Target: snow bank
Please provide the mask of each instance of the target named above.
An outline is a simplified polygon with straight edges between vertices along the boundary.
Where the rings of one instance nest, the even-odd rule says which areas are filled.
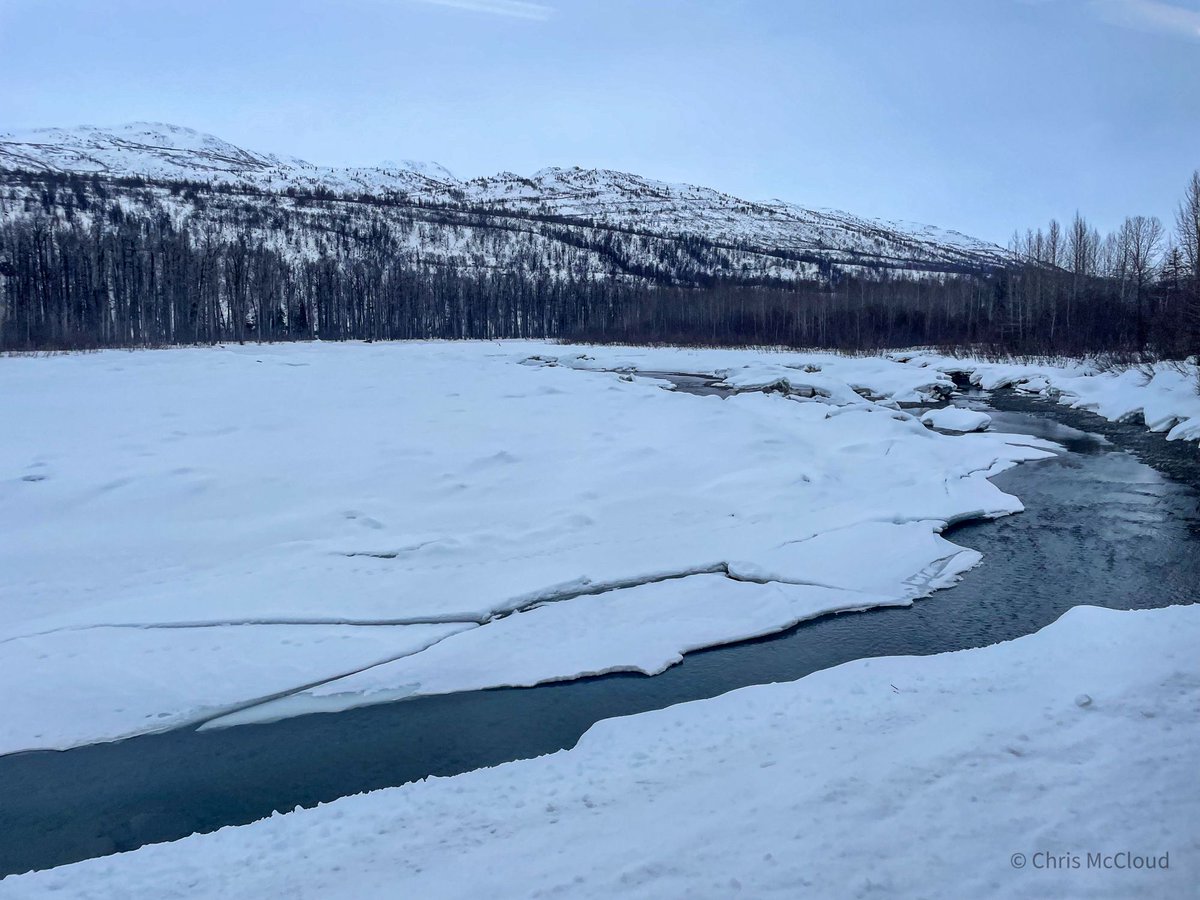
[[[908,602],[952,581],[980,557],[938,536],[951,521],[1016,513],[1022,505],[985,479],[1009,464],[1050,455],[1049,445],[1021,435],[932,433],[896,404],[948,391],[949,376],[927,368],[823,354],[566,347],[541,343],[435,343],[287,345],[1,359],[0,422],[0,675],[17,701],[0,718],[0,752],[67,747],[237,713],[237,720],[332,704],[335,708],[417,694],[556,680],[600,671],[659,671],[688,650],[770,632],[823,612]],[[665,391],[661,382],[599,370],[702,372],[741,386],[781,376],[812,389],[809,399],[748,391],[725,399]]]
[[[366,627],[262,624],[189,628],[112,628],[102,626],[14,638],[0,646],[0,683],[12,686],[5,699],[6,736],[11,743],[66,746],[88,743],[105,736],[161,731],[220,715],[314,682],[337,679],[362,669],[414,654],[469,626],[461,624]]]
[[[779,389],[802,397],[826,400],[837,405],[864,405],[871,399],[890,405],[940,400],[954,390],[954,382],[949,375],[937,369],[900,366],[885,357],[852,357],[824,352],[773,352],[675,348],[588,347],[585,352],[560,351],[556,356],[541,356],[560,365],[595,370],[662,371],[707,374],[727,386],[743,390]]]
[[[255,707],[214,720],[207,728],[264,721],[317,711],[329,712],[362,704],[364,697],[379,700],[481,689],[495,685],[499,672],[508,685],[524,686],[616,671],[636,671],[652,676],[679,662],[686,651],[773,633],[819,615],[850,610],[912,603],[911,599],[809,585],[743,582],[712,573],[603,593],[576,604],[552,603],[500,619],[487,627],[472,629],[431,649]]]
[[[932,410],[922,415],[921,421],[926,424],[942,430],[962,433],[985,430],[991,424],[991,417],[984,413],[964,408],[954,407],[946,407]]]
[[[1200,781],[1194,776],[1200,736],[1200,678],[1194,650],[1200,641],[1200,605],[1130,613],[1081,606],[1035,635],[991,647],[929,657],[885,658],[853,662],[794,682],[745,688],[720,697],[597,724],[572,751],[352,797],[248,825],[0,882],[4,898],[152,896],[379,897],[794,897],[798,894],[844,897],[1190,897],[1200,876]]]
[[[1017,363],[992,363],[919,353],[893,355],[919,368],[945,373],[959,372],[969,374],[971,381],[986,390],[1011,387],[1019,391],[1054,398],[1064,405],[1094,412],[1111,421],[1143,421],[1151,431],[1166,432],[1166,439],[1200,441],[1200,368],[1195,364],[1161,364],[1122,371],[1100,371],[1093,365],[1084,361],[1055,365],[1040,365]]]

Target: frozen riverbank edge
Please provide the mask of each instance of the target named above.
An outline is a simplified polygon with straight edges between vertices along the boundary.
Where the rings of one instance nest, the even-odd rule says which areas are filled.
[[[0,881],[0,897],[363,897],[610,896],[791,897],[801,890],[824,896],[1183,897],[1200,876],[1200,783],[1194,778],[1200,735],[1200,677],[1194,655],[1200,636],[1200,605],[1129,613],[1079,606],[1039,633],[990,647],[926,657],[893,657],[851,662],[793,682],[749,687],[717,697],[597,724],[573,750],[348,798],[248,825]]]
[[[1005,388],[1053,400],[1072,409],[1094,412],[1111,422],[1142,423],[1153,433],[1163,433],[1168,441],[1200,442],[1200,367],[1195,363],[1158,363],[1113,370],[1103,369],[1093,361],[1081,360],[1056,365],[1019,362],[997,363],[920,352],[889,354],[889,358],[910,364],[931,367],[941,372],[967,375],[972,383],[987,391]]]
[[[980,557],[940,536],[951,523],[1018,513],[1022,504],[987,480],[1010,465],[1053,455],[1053,444],[1026,436],[983,433],[951,437],[929,430],[899,405],[939,397],[954,387],[946,374],[879,358],[851,359],[824,354],[572,348],[509,342],[267,346],[4,359],[0,415],[12,425],[0,453],[0,678],[14,690],[0,729],[0,752],[64,748],[205,723],[213,727],[407,698],[618,672],[660,673],[692,650],[774,633],[827,613],[907,604],[952,583]],[[747,389],[727,399],[686,395],[657,380],[603,370],[629,367],[642,369],[716,371],[743,387],[777,368],[805,383],[784,395]]]
[[[0,730],[0,752],[57,749],[204,723],[216,727],[425,695],[540,683],[608,672],[658,673],[692,650],[774,633],[821,614],[907,603],[954,582],[979,556],[939,537],[948,524],[1018,512],[1022,504],[986,480],[1008,465],[1045,456],[1050,445],[1025,436],[934,434],[897,407],[944,397],[955,373],[1032,396],[1081,397],[1118,419],[1149,409],[1148,423],[1188,436],[1186,373],[1085,375],[1086,368],[1005,367],[921,354],[855,358],[824,353],[564,346],[535,342],[425,343],[375,345],[288,345],[0,359],[12,390],[0,397],[6,421],[17,423],[0,452],[1,498],[0,675],[19,688]],[[728,400],[683,395],[638,371],[700,372],[742,393]]]
[[[1118,880],[1110,883],[1116,887],[1111,892],[1104,888],[1104,884],[1108,884],[1109,882],[1102,884],[1092,881],[1070,882],[1066,888],[1062,888],[1060,882],[1052,880],[1048,882],[1030,882],[1024,885],[1018,883],[1001,885],[997,888],[997,892],[1004,894],[1020,895],[1022,893],[1027,893],[1032,896],[1042,896],[1048,893],[1066,896],[1083,895],[1095,896],[1096,895],[1103,896],[1109,893],[1114,896],[1127,896],[1131,894],[1140,892],[1155,896],[1162,895],[1161,889],[1163,883],[1154,883],[1149,887],[1140,888],[1136,891],[1131,890],[1128,883]],[[1113,654],[1128,655],[1129,659],[1135,662],[1141,659],[1146,647],[1145,642],[1133,641],[1126,644],[1121,642],[1112,643],[1110,649]],[[1180,668],[1181,675],[1181,679],[1185,684],[1185,690],[1181,690],[1181,694],[1188,690],[1192,690],[1191,696],[1194,697],[1195,665],[1191,664],[1187,657],[1184,657],[1184,665]],[[1055,775],[1065,775],[1076,780],[1078,782],[1081,778],[1081,772],[1074,769],[1071,762],[1065,763],[1060,760],[1050,767]],[[654,894],[657,886],[658,891],[665,890],[674,890],[674,883],[670,881],[663,882],[654,872],[650,872],[652,877],[645,879],[646,883],[650,885],[645,892],[648,895]],[[392,886],[396,883],[408,883],[406,882],[399,882],[387,881],[387,877],[406,879],[409,877],[409,872],[397,870],[380,876],[380,880],[374,893],[385,893],[385,886]],[[1175,828],[1173,824],[1169,829],[1164,826],[1163,833],[1173,836],[1181,834],[1184,836],[1183,844],[1194,851],[1196,840],[1193,832],[1189,832],[1185,829],[1182,830]],[[328,879],[334,879],[339,863],[334,862],[330,862],[327,872],[317,879],[317,883],[324,884],[327,889],[323,893],[337,893],[337,891],[330,887],[334,882]],[[640,878],[636,876],[629,879],[624,880],[610,892],[620,891],[637,895],[637,885],[641,883]],[[304,894],[306,889],[303,885],[297,885],[290,883],[277,887],[267,885],[267,893],[281,893],[288,892]],[[1101,792],[1108,790],[1108,785],[1103,776],[1103,772],[1092,779],[1091,766],[1089,762],[1088,767],[1088,782],[1093,784],[1096,791]],[[99,882],[100,887],[98,887],[93,896],[106,896],[112,893],[113,885],[117,883],[105,878],[101,878]],[[724,895],[735,889],[736,886],[731,883],[726,883],[722,887],[722,883],[718,881],[715,886],[707,890],[708,895]],[[679,870],[680,867],[677,859],[667,858],[661,861],[661,867],[657,863],[650,866],[655,870],[661,868],[665,871],[670,871],[672,866]],[[849,714],[853,714],[853,707],[859,702],[857,697],[847,701],[845,697],[832,697],[826,698],[832,702],[845,703],[848,707]],[[1136,765],[1131,764],[1129,769],[1121,775],[1122,779],[1141,778],[1141,770]],[[1194,797],[1188,794],[1186,790],[1176,792],[1184,805],[1189,804],[1193,804],[1187,808],[1194,810]],[[853,759],[858,759],[863,757],[863,750],[843,745],[842,745],[847,751]],[[242,881],[238,880],[223,882],[230,892],[239,892]],[[4,882],[0,882],[0,889],[5,889],[12,883],[37,884],[41,882],[23,882],[19,879],[10,879]],[[615,723],[607,723],[592,730],[592,734],[606,734],[608,728],[615,726]],[[1082,705],[1077,708],[1081,709],[1093,708],[1094,695],[1089,694],[1088,698],[1081,701]],[[1068,624],[1074,621],[1071,617],[1076,614],[1071,612],[1063,621],[1052,627],[1055,629],[1064,628]],[[931,891],[926,885],[919,888],[914,888],[909,891],[911,893],[919,893],[926,896],[937,891]],[[362,892],[356,883],[350,883],[350,887],[343,893],[352,893],[357,895]],[[857,783],[854,780],[854,775],[847,770],[841,773],[843,780],[850,779],[849,783],[853,785]],[[942,741],[943,737],[940,732],[935,731],[930,736],[930,740],[936,744]],[[445,891],[434,889],[428,892],[435,896],[440,896],[446,893],[454,896],[452,888]],[[963,697],[971,697],[975,695],[975,685],[968,685],[969,689],[964,688]],[[1178,871],[1180,863],[1177,857],[1173,856],[1170,858],[1174,861],[1171,867],[1173,870]],[[1086,758],[1086,753],[1081,757],[1080,752],[1072,751],[1071,760]],[[828,867],[816,866],[814,870],[819,874],[830,871]],[[1186,631],[1187,639],[1193,641],[1192,645],[1194,648],[1194,629]],[[864,865],[859,867],[859,872],[872,872],[877,871]],[[801,858],[802,854],[794,848],[789,851],[793,857]],[[1153,741],[1156,737],[1152,734],[1144,734],[1142,739]],[[712,816],[719,816],[719,812],[715,806],[708,812]],[[118,857],[111,861],[115,865],[126,859],[128,857]],[[1091,886],[1086,890],[1081,889],[1076,892],[1076,886],[1081,884]],[[1062,803],[1067,801],[1063,799],[1063,794],[1057,794],[1058,799],[1052,802]],[[729,721],[733,724],[729,727],[742,727],[737,724],[736,718],[731,718]],[[584,746],[589,746],[593,739],[590,735],[584,742]],[[578,892],[585,895],[590,888],[577,888]],[[673,709],[687,710],[695,704],[690,704],[683,707],[676,707]],[[880,796],[885,796],[886,790],[881,786],[877,786],[877,790],[881,791]],[[889,892],[887,886],[888,882],[880,882],[885,893]],[[819,882],[810,886],[821,889],[825,886]],[[736,818],[734,820],[735,827],[740,820],[743,824],[737,827],[745,827],[745,822]],[[724,836],[719,829],[715,832],[718,836],[718,839],[724,839]],[[735,867],[729,870],[735,873],[732,877],[736,878],[739,870]],[[686,747],[682,747],[677,749],[680,754],[686,754]],[[1149,655],[1153,656],[1159,652],[1156,648],[1149,651]],[[499,890],[500,894],[508,896],[512,891]],[[616,872],[623,871],[619,866],[615,866],[611,871]],[[910,830],[907,824],[900,826],[906,829],[904,833],[908,834]],[[1046,890],[1046,884],[1059,885],[1059,888],[1051,887]],[[407,826],[401,825],[397,827],[421,827],[410,823]],[[339,835],[345,831],[348,833],[353,830],[338,829]],[[1050,633],[1052,629],[1047,629],[1047,631],[1036,636],[1039,638],[1044,634]],[[1167,889],[1166,894],[1178,893],[1178,891]],[[812,741],[812,735],[810,734],[805,737],[806,741]],[[947,891],[946,896],[954,896],[954,891]],[[649,810],[643,809],[642,814],[649,816]],[[884,660],[875,662],[879,664],[890,662],[890,660]],[[1187,688],[1188,679],[1191,679],[1192,688]],[[1020,665],[1019,660],[1012,660],[1013,665]],[[1018,702],[1019,698],[1015,696],[1012,698],[1014,703]],[[1049,762],[1049,758],[1043,758],[1041,761],[1045,763]],[[330,810],[335,806],[323,807],[324,810]],[[904,892],[903,883],[897,890]],[[1128,834],[1131,832],[1125,831],[1112,833]],[[925,840],[920,835],[913,840]],[[1172,885],[1176,883],[1168,880],[1165,884]],[[369,896],[372,892],[372,888],[365,891]],[[948,883],[955,884],[961,884],[961,882],[956,882],[952,880]],[[686,856],[678,857],[682,859],[689,859],[692,857]],[[1038,697],[1032,697],[1032,702],[1037,702]],[[1129,614],[1113,614],[1109,613],[1105,615],[1131,615]],[[67,872],[72,871],[69,869],[58,870],[58,871]],[[1167,726],[1167,730],[1172,730],[1170,722]],[[744,842],[737,845],[745,849]],[[1194,733],[1188,740],[1194,741]],[[1194,860],[1195,856],[1194,852],[1189,859]],[[648,752],[654,752],[654,748],[650,747]],[[750,856],[751,862],[758,858]],[[699,893],[704,894],[705,890],[698,890]],[[665,710],[663,714],[671,712],[671,710]],[[609,827],[617,827],[610,822]],[[1184,871],[1194,872],[1194,868]],[[157,890],[151,890],[150,893],[157,893]],[[817,840],[815,832],[812,839]],[[236,875],[237,880],[241,878],[241,875]],[[353,854],[348,854],[348,857],[353,858]],[[870,760],[875,758],[868,754]],[[445,870],[443,869],[441,874],[445,875]],[[522,888],[518,886],[518,894]],[[181,893],[187,893],[187,891],[180,890]],[[834,771],[831,776],[838,774]],[[231,833],[227,831],[221,834],[226,834]],[[885,854],[885,858],[892,858]],[[1195,705],[1193,701],[1192,708],[1194,709]],[[1100,829],[1097,834],[1103,833]],[[629,888],[628,885],[633,885],[633,888]],[[634,721],[632,720],[619,720],[622,721]],[[1191,845],[1186,843],[1191,840]],[[1036,870],[1040,871],[1045,874],[1044,870]],[[782,686],[770,686],[773,688]],[[947,688],[947,694],[951,690]],[[1081,787],[1077,783],[1076,788]],[[819,798],[824,801],[827,798]],[[293,816],[287,816],[288,820]],[[873,880],[870,884],[876,884]],[[367,799],[365,798],[353,798],[356,799]],[[1035,863],[1030,865],[1032,870],[1032,868]],[[793,374],[796,370],[792,368]],[[1175,612],[1172,610],[1164,612]],[[1138,835],[1134,834],[1131,836],[1135,837]],[[1047,876],[1053,879],[1054,876]],[[517,881],[518,885],[523,884]],[[789,358],[789,363],[793,362]],[[568,839],[570,835],[565,835]],[[158,848],[148,848],[153,850]],[[273,862],[275,860],[271,859],[269,861]],[[684,866],[682,868],[686,869],[688,867]],[[1032,392],[1025,392],[1028,393],[1032,395]],[[997,648],[988,648],[990,650]],[[559,754],[555,756],[560,756],[563,754]],[[259,823],[263,825],[268,823]],[[514,852],[523,852],[519,850]],[[436,881],[430,884],[436,884]],[[806,683],[809,679],[804,680]],[[1098,613],[1101,611],[1093,611]],[[257,825],[252,827],[260,827]],[[741,837],[737,840],[741,841]],[[1187,667],[1191,665],[1190,669]]]

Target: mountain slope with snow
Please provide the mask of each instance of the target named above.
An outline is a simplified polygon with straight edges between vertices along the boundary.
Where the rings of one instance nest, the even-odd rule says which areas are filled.
[[[8,168],[158,177],[204,178],[216,173],[241,174],[287,165],[277,157],[249,152],[219,139],[187,128],[154,123],[132,123],[110,128],[90,127],[38,129],[22,133],[0,134],[0,158]]]
[[[249,151],[191,129],[156,123],[135,123],[113,128],[46,129],[0,135],[0,183],[9,182],[16,173],[67,174],[110,179],[144,179],[153,182],[194,182],[257,195],[315,194],[321,197],[397,203],[502,219],[510,232],[528,222],[617,232],[647,244],[634,250],[651,263],[672,253],[689,255],[677,245],[697,239],[722,251],[719,259],[702,261],[701,272],[737,278],[770,278],[788,281],[829,279],[834,269],[854,274],[888,272],[914,275],[988,270],[1007,263],[1008,253],[996,245],[937,227],[871,219],[833,210],[814,210],[777,200],[753,203],[709,188],[656,181],[636,175],[604,169],[545,168],[527,177],[509,173],[468,180],[459,179],[437,163],[388,162],[376,167],[332,168],[299,159]],[[545,259],[547,248],[521,245],[527,251]],[[690,270],[679,277],[682,282],[694,276]],[[495,265],[508,265],[502,253]],[[671,244],[669,254],[659,243]]]

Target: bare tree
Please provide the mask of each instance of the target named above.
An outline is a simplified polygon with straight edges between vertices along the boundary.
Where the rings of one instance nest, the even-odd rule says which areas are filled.
[[[1098,232],[1090,227],[1077,210],[1067,234],[1066,262],[1071,272],[1071,283],[1065,307],[1065,323],[1068,331],[1071,327],[1073,314],[1088,280],[1096,276],[1100,249],[1100,238]]]
[[[1200,282],[1200,170],[1196,170],[1192,175],[1183,200],[1177,212],[1177,234],[1179,246],[1193,279]]]
[[[1045,263],[1050,266],[1061,267],[1063,263],[1064,245],[1061,226],[1057,219],[1052,219],[1049,224],[1044,244]]]
[[[1154,276],[1159,259],[1164,231],[1160,220],[1155,217],[1134,216],[1126,218],[1120,231],[1119,241],[1123,263],[1122,276],[1132,295],[1136,319],[1136,338],[1139,349],[1144,347],[1146,339],[1146,319],[1145,302],[1146,288]]]
[[[1185,271],[1186,285],[1183,290],[1185,298],[1184,309],[1185,325],[1190,336],[1190,351],[1200,354],[1200,169],[1193,173],[1177,213],[1177,242]]]

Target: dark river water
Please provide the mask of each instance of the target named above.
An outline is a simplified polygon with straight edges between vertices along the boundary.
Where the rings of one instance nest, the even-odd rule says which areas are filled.
[[[1065,445],[1066,452],[1052,460],[1024,464],[995,477],[995,484],[1023,499],[1027,512],[994,522],[961,524],[947,534],[954,542],[980,550],[985,560],[956,586],[906,608],[836,615],[803,624],[779,635],[689,654],[682,663],[657,676],[613,675],[522,689],[500,689],[426,698],[217,731],[182,730],[58,752],[37,752],[0,757],[0,874],[43,868],[262,818],[274,812],[434,775],[448,775],[571,747],[595,721],[712,696],[747,685],[789,680],[857,658],[904,654],[928,654],[995,643],[1037,631],[1079,603],[1124,609],[1154,607],[1200,600],[1200,494],[1181,481],[1168,479],[1121,447],[1128,446],[1185,481],[1194,470],[1195,446],[1171,446],[1135,425],[1117,425],[1003,392],[993,397],[995,429],[1049,437]]]

